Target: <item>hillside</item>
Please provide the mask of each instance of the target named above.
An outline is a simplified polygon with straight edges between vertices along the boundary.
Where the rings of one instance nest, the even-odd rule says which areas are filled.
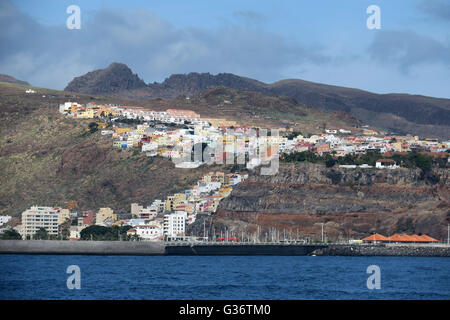
[[[415,95],[399,94],[377,94],[357,89],[334,86],[294,79],[284,80],[269,84],[264,83],[256,80],[227,73],[212,75],[208,73],[195,73],[171,75],[161,83],[153,83],[143,86],[143,81],[139,79],[129,71],[126,77],[122,78],[120,83],[111,88],[106,81],[93,81],[102,77],[107,72],[109,78],[116,78],[114,64],[105,69],[95,71],[74,79],[64,90],[87,93],[97,93],[101,92],[115,97],[139,99],[174,98],[182,94],[190,97],[217,86],[221,86],[243,91],[258,92],[267,95],[281,95],[293,98],[300,104],[326,111],[343,111],[350,113],[361,121],[368,124],[398,133],[409,133],[427,137],[450,138],[450,99],[442,99]]]
[[[246,124],[256,121],[266,124],[272,121],[278,125],[280,121],[253,117],[256,110],[258,115],[271,114],[274,104],[285,114],[293,114],[305,129],[308,124],[313,126],[327,119],[320,111],[297,104],[292,98],[268,96],[253,92],[244,92],[222,87],[210,89],[188,100],[182,96],[172,100],[136,101],[51,90],[0,82],[0,173],[2,180],[0,187],[0,213],[18,217],[23,210],[32,205],[63,205],[64,201],[75,200],[80,204],[77,210],[97,209],[107,205],[120,212],[128,211],[132,202],[147,204],[153,200],[184,189],[194,183],[205,173],[214,170],[229,171],[229,166],[203,166],[197,169],[176,169],[171,161],[159,157],[149,158],[140,153],[119,151],[112,148],[110,138],[86,131],[89,121],[68,119],[58,113],[58,104],[68,100],[80,102],[115,103],[162,110],[169,107],[192,109],[202,113],[234,119]],[[234,188],[230,197],[222,201],[211,225],[218,232],[226,227],[237,232],[254,232],[259,225],[263,233],[272,228],[297,232],[314,237],[318,236],[323,221],[328,237],[357,237],[373,232],[389,234],[395,232],[424,232],[440,239],[446,231],[446,224],[450,219],[448,172],[444,169],[435,171],[435,179],[423,180],[419,171],[406,169],[384,171],[372,169],[356,170],[329,168],[316,164],[281,164],[279,173],[273,176],[262,176],[254,171],[247,181]],[[35,89],[37,94],[25,94],[27,88]],[[199,227],[198,222],[190,228]]]
[[[225,169],[221,167],[204,166],[188,170],[175,168],[171,161],[163,158],[149,158],[140,153],[122,152],[112,148],[112,138],[101,136],[99,132],[91,134],[86,131],[89,120],[75,120],[67,119],[58,112],[58,104],[70,100],[85,103],[94,100],[98,102],[111,103],[118,101],[110,98],[94,97],[80,94],[74,95],[66,92],[35,88],[38,94],[25,94],[26,86],[0,83],[0,175],[2,179],[0,186],[0,214],[7,214],[17,217],[25,209],[33,205],[63,205],[64,201],[75,200],[79,203],[78,210],[97,209],[104,206],[109,206],[118,211],[128,211],[132,202],[147,204],[157,198],[162,198],[171,193],[182,190],[196,182],[204,173],[217,169]]]
[[[88,134],[86,130],[90,121],[67,119],[58,112],[58,105],[66,101],[108,103],[143,107],[156,110],[171,108],[191,109],[205,116],[236,120],[238,124],[268,126],[272,125],[279,126],[279,114],[273,114],[272,106],[277,105],[299,125],[304,132],[315,132],[317,126],[327,121],[347,127],[345,122],[341,122],[319,111],[299,105],[292,99],[284,97],[273,97],[251,92],[242,92],[227,88],[214,88],[188,100],[182,96],[172,100],[131,100],[59,91],[2,82],[0,86],[0,174],[2,178],[0,189],[0,214],[8,214],[17,216],[26,208],[36,204],[63,205],[64,201],[75,200],[80,204],[78,210],[95,209],[107,205],[117,210],[129,210],[129,205],[133,202],[147,204],[157,198],[162,198],[175,191],[180,190],[195,183],[204,173],[218,169],[229,170],[229,167],[213,166],[203,166],[197,169],[176,169],[171,161],[163,158],[147,158],[142,153],[122,152],[112,148],[112,139],[98,133]],[[35,94],[24,93],[29,88],[36,90]]]
[[[9,83],[25,85],[29,85],[29,83],[25,81],[19,80],[11,76],[3,74],[0,74],[0,82],[5,82]]]
[[[259,225],[263,234],[272,228],[288,232],[299,233],[317,240],[321,233],[321,223],[324,223],[325,232],[329,238],[336,239],[359,238],[365,235],[377,232],[383,234],[404,233],[425,233],[442,240],[447,237],[447,225],[450,221],[450,183],[448,169],[433,168],[434,180],[422,179],[419,169],[402,169],[392,170],[327,168],[323,165],[307,163],[281,164],[278,174],[271,176],[263,176],[256,172],[251,173],[248,179],[233,189],[231,195],[220,203],[218,211],[212,222],[211,226],[219,231],[226,227],[233,232],[254,232]]]

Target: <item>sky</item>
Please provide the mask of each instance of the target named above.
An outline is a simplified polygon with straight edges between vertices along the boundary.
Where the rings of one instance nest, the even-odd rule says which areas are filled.
[[[450,0],[444,0],[270,0],[129,0],[125,1],[111,0],[0,0],[0,73],[7,74],[40,87],[62,89],[75,77],[96,69],[104,68],[113,62],[125,63],[147,83],[160,82],[172,74],[193,72],[232,73],[269,83],[288,78],[295,78],[328,84],[357,88],[379,93],[397,92],[450,98]],[[371,5],[379,5],[381,16],[381,28],[368,30],[366,22],[370,15],[365,10]],[[66,21],[70,15],[65,11],[72,4],[80,7],[81,29],[67,29]]]

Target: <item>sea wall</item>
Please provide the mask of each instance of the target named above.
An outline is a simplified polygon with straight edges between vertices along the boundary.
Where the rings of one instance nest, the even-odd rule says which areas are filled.
[[[102,255],[160,255],[165,254],[165,248],[163,243],[136,241],[69,241],[47,240],[0,240],[0,254],[65,254]]]
[[[235,243],[209,244],[182,245],[170,245],[166,246],[166,253],[169,255],[265,255],[288,256],[297,256],[308,255],[315,250],[327,246],[322,244],[314,245],[308,244],[304,245],[300,244],[250,244],[246,243],[234,244]]]
[[[426,257],[450,257],[450,246],[440,245],[397,245],[393,244],[361,245],[319,244],[315,245],[259,244],[197,244],[193,245],[179,244],[166,245],[162,242],[130,241],[68,241],[46,240],[0,240],[0,254],[35,254],[98,255],[306,255],[329,256],[403,256]]]
[[[450,257],[450,246],[433,246],[407,245],[382,244],[378,245],[330,245],[326,248],[315,250],[312,254],[319,256],[400,256],[423,257]]]

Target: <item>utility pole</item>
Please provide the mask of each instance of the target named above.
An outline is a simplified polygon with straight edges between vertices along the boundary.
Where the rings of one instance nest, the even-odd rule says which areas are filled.
[[[322,244],[324,241],[324,223],[320,224],[322,225],[322,233],[321,231],[322,235]]]

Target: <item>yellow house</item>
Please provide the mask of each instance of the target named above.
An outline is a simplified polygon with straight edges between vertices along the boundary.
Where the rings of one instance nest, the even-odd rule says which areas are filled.
[[[231,193],[232,189],[231,187],[222,187],[224,188],[220,188],[218,191],[219,196],[223,198],[227,197],[230,193]]]
[[[112,111],[109,107],[102,107],[98,108],[96,113],[98,114],[96,115],[100,117],[102,114],[102,112],[104,117],[105,115],[105,117],[110,115],[114,115],[113,109]]]
[[[143,125],[138,125],[136,130],[134,131],[137,133],[141,135],[143,135],[148,127]]]
[[[60,209],[60,211],[58,215],[58,225],[60,225],[66,222],[67,219],[70,219],[70,216],[69,209]]]
[[[119,133],[121,133],[130,132],[134,130],[130,128],[116,128],[116,132]]]
[[[82,109],[81,106],[81,105],[76,104],[72,104],[69,109],[70,111],[70,113],[74,114],[76,111]]]
[[[178,204],[184,201],[186,201],[186,194],[184,193],[176,193],[173,195],[173,199],[174,205]]]
[[[117,221],[117,214],[115,214],[111,208],[107,207],[105,208],[100,208],[96,215],[96,224],[98,224],[105,221],[106,219],[110,218],[115,221],[116,219]]]
[[[402,142],[396,142],[391,144],[393,145],[393,146],[397,151],[402,152],[403,150],[402,146]]]
[[[83,112],[79,113],[77,116],[77,118],[86,118],[90,119],[94,118],[94,109],[90,108],[87,109]]]

